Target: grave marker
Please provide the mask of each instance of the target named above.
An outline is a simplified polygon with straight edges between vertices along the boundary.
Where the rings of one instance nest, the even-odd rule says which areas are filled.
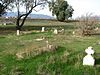
[[[95,62],[95,60],[92,55],[93,53],[94,55],[94,51],[92,47],[91,46],[89,47],[84,51],[88,54],[83,58],[83,65],[85,65],[94,66]]]

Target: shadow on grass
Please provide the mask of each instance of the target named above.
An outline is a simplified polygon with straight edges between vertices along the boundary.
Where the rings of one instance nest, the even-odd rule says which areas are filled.
[[[100,67],[100,53],[96,53],[95,58],[95,65],[99,65]]]
[[[3,39],[7,37],[1,36],[0,35],[0,39]]]
[[[95,65],[100,65],[100,58],[96,58],[95,61]]]

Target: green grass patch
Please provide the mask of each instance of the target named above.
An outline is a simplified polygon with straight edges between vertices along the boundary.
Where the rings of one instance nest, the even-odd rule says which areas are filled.
[[[73,29],[74,31],[76,27],[73,25],[76,25],[71,23],[57,22],[53,22],[53,24],[50,20],[50,22],[44,21],[45,22],[40,21],[35,21],[34,25],[31,23],[27,22],[23,28],[22,32],[26,32],[31,31],[31,33],[23,34],[19,35],[21,36],[16,36],[15,31],[16,31],[14,27],[16,26],[6,26],[8,27],[0,26],[0,28],[3,30],[0,30],[0,38],[0,75],[99,75],[100,73],[100,55],[99,57],[100,51],[100,46],[98,43],[100,40],[100,36],[87,36],[83,37],[79,35],[77,36],[72,35]],[[27,56],[22,59],[17,59],[16,54],[16,53],[21,52],[30,51],[34,52],[36,48],[38,49],[41,47],[45,47],[46,45],[46,41],[48,40],[50,44],[53,44],[58,46],[57,50],[53,52],[52,51],[48,52],[44,52],[37,55],[31,56]],[[94,56],[96,60],[95,66],[83,66],[82,63],[83,57],[87,54],[83,51],[89,46],[93,46],[95,52]],[[54,25],[56,28],[58,24],[59,26],[58,28],[60,29],[60,25],[66,26],[65,28],[65,32],[64,34],[60,34],[54,35],[52,31],[51,30],[51,28],[55,28],[51,25]],[[41,31],[40,30],[43,25],[46,26],[48,27],[46,31],[46,32],[34,32],[34,29]],[[45,37],[45,39],[41,41],[36,41],[35,39],[39,38],[43,38],[41,37]],[[38,28],[34,28],[34,26],[35,26]],[[29,25],[29,26],[26,25],[30,24]],[[41,25],[39,26],[36,25]],[[43,24],[45,23],[45,25]],[[50,29],[48,29],[49,27]]]

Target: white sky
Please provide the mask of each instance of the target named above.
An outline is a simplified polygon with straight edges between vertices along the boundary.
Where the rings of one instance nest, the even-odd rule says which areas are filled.
[[[74,16],[74,18],[85,14],[88,13],[93,13],[95,15],[100,15],[100,0],[67,0],[69,4],[73,6],[74,10],[73,18]]]
[[[78,16],[85,15],[87,13],[93,13],[95,15],[100,15],[100,0],[67,0],[69,5],[71,5],[74,9],[74,10],[73,18],[80,17]],[[37,12],[35,11],[32,12],[35,14],[41,14],[48,15],[52,16],[52,14],[49,10],[47,6],[46,8]]]

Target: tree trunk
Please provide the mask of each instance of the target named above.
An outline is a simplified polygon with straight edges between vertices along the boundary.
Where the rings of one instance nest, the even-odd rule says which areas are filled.
[[[32,7],[28,13],[24,14],[18,16],[16,24],[17,34],[18,36],[20,33],[20,31],[22,27],[23,26],[25,21],[28,16],[32,11],[33,7]],[[22,20],[21,24],[20,21],[23,16],[24,18]]]
[[[36,4],[33,6],[31,8],[26,14],[19,15],[19,5],[18,8],[18,16],[16,24],[17,33],[19,36],[19,33],[22,27],[23,26],[26,19],[31,12],[32,12],[33,8],[34,8],[39,5],[43,4],[44,3],[41,3],[37,4],[36,6]],[[22,20],[21,24],[20,21],[23,16],[24,18]]]

